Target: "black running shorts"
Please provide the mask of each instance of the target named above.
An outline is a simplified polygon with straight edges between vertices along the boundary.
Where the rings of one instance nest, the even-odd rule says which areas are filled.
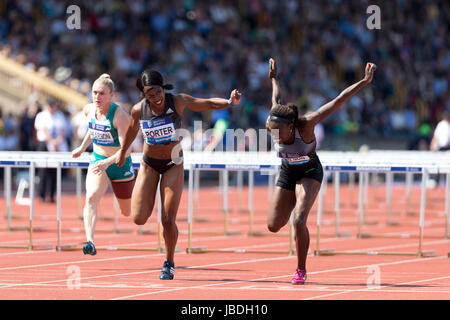
[[[296,184],[303,178],[309,178],[314,179],[321,183],[323,178],[323,169],[319,159],[316,155],[307,164],[301,165],[289,165],[282,161],[281,169],[278,180],[276,185],[282,188],[290,190],[295,191]]]

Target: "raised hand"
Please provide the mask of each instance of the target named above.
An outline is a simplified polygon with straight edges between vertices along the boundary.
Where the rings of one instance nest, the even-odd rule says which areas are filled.
[[[232,105],[236,105],[240,103],[239,102],[241,98],[242,94],[236,89],[234,89],[231,93],[230,98],[230,102]]]
[[[268,75],[269,79],[275,78],[277,75],[277,70],[275,62],[276,61],[272,58],[270,58],[269,61],[269,71]]]
[[[367,63],[365,69],[365,75],[363,80],[368,83],[370,83],[372,81],[374,72],[376,69],[376,65],[373,63]]]

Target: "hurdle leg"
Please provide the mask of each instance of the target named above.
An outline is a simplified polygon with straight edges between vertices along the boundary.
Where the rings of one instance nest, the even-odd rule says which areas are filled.
[[[363,210],[363,199],[364,179],[364,174],[365,173],[361,172],[359,174],[359,184],[358,203],[358,232],[357,237],[360,238],[361,238],[362,234],[362,230]]]
[[[450,199],[450,173],[447,173],[446,176],[446,187],[445,206],[445,238],[447,239],[449,238],[448,234],[448,230],[450,211],[450,207],[449,203]]]
[[[254,176],[253,171],[250,170],[248,173],[248,183],[249,193],[248,200],[249,220],[249,235],[253,235],[254,214],[253,209],[253,194]]]
[[[32,250],[33,248],[33,229],[34,209],[34,200],[35,186],[34,182],[35,178],[35,162],[31,162],[31,164],[29,170],[29,177],[30,181],[29,185],[30,201],[30,208],[29,229],[29,241],[28,250]]]
[[[340,232],[339,233],[340,222],[340,203],[339,205],[340,197],[340,172],[335,170],[334,174],[334,178],[335,196],[335,236],[339,238]]]
[[[406,175],[406,215],[408,215],[410,207],[411,207],[411,193],[412,189],[413,177],[414,177],[412,172],[407,172]]]
[[[227,235],[228,233],[228,225],[229,221],[228,217],[229,213],[228,194],[229,183],[228,178],[229,180],[228,170],[224,170],[226,171],[223,171],[223,181],[224,185],[223,198],[224,221],[224,234]]]
[[[419,240],[418,255],[421,256],[422,254],[423,231],[424,223],[425,210],[426,194],[426,183],[428,178],[428,174],[426,168],[422,173],[421,195],[420,211],[419,232]]]
[[[436,251],[434,250],[426,250],[424,251],[422,247],[425,219],[426,196],[426,185],[428,178],[429,174],[427,168],[423,168],[422,179],[422,184],[421,189],[422,187],[421,200],[420,208],[419,235],[419,249],[418,256],[421,257],[429,257],[436,256]]]
[[[369,172],[363,172],[364,179],[363,180],[364,184],[362,185],[364,186],[363,191],[364,192],[363,195],[364,199],[363,204],[364,204],[363,217],[364,221],[367,221],[368,219],[368,197],[369,179]]]
[[[245,212],[245,208],[244,210],[242,205],[243,201],[243,183],[244,173],[242,170],[238,170],[240,171],[237,171],[237,187],[236,185],[238,196],[238,212]]]
[[[62,164],[58,163],[57,170],[57,187],[56,185],[57,193],[57,245],[56,249],[60,251],[61,245],[61,165]]]
[[[319,191],[318,199],[317,220],[316,224],[317,224],[316,245],[316,249],[314,252],[315,255],[319,255],[320,249],[320,235],[322,219],[323,196],[324,190],[323,186],[327,184],[326,175],[325,171],[324,174],[324,178],[322,182],[322,185]]]
[[[353,172],[349,172],[348,174],[349,180],[349,184],[351,200],[351,204],[350,204],[353,209],[356,206],[354,202],[354,195],[355,177],[355,173]]]
[[[274,181],[273,182],[274,175],[270,172],[268,172],[268,200],[270,201],[272,197]]]
[[[194,178],[194,192],[193,197],[194,195],[193,209],[193,213],[197,220],[197,221],[201,221],[202,220],[198,217],[199,211],[199,204],[198,206],[199,200],[199,194],[200,174],[200,170],[196,170],[193,172]]]
[[[5,178],[4,183],[5,196],[6,204],[7,224],[7,230],[10,231],[12,230],[12,226],[11,207],[11,167],[7,166],[8,167],[4,167]]]
[[[192,166],[189,170],[188,185],[188,246],[186,250],[187,254],[192,252],[192,238],[193,210],[193,171]]]
[[[76,170],[76,187],[77,207],[77,215],[79,220],[83,220],[83,215],[82,196],[82,172],[80,167],[77,167]]]
[[[393,176],[392,172],[387,172],[386,175],[386,195],[387,215],[387,223],[389,224],[391,223],[392,213],[392,190]]]

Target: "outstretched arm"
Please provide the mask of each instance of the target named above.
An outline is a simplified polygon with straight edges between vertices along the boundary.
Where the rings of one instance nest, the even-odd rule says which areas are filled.
[[[304,116],[304,123],[307,125],[315,125],[323,120],[329,116],[336,111],[355,94],[372,81],[373,75],[376,68],[376,65],[372,63],[367,63],[366,65],[364,78],[356,83],[348,87],[339,94],[336,98],[320,107],[317,111],[308,114]]]
[[[279,85],[277,77],[277,69],[275,61],[272,57],[269,60],[269,71],[268,76],[272,83],[272,104],[271,108],[281,104],[281,97]],[[269,126],[269,121],[270,117],[268,117],[265,124],[266,130],[271,131],[270,127]]]
[[[91,144],[92,140],[90,135],[89,132],[87,132],[80,146],[76,148],[72,151],[72,156],[73,158],[77,158],[84,152],[85,152],[89,145]]]
[[[281,98],[279,86],[277,76],[277,70],[275,60],[271,57],[269,60],[269,79],[271,79],[272,85],[272,107],[281,104]]]
[[[72,151],[72,156],[73,158],[77,158],[84,152],[85,152],[88,147],[91,144],[92,140],[88,130],[80,146],[76,148]],[[83,112],[86,118],[87,118],[90,108],[90,103],[83,108]]]
[[[137,103],[139,104],[134,105],[131,111],[131,115],[129,124],[127,128],[123,139],[120,139],[121,147],[117,158],[116,159],[116,163],[119,167],[123,166],[126,160],[127,155],[129,154],[129,150],[138,133],[140,129],[140,122],[139,122],[141,111],[141,103]]]
[[[209,110],[218,110],[227,108],[232,105],[236,105],[240,102],[241,94],[236,88],[231,93],[229,99],[219,98],[210,98],[208,99],[196,98],[186,94],[181,93],[175,97],[175,101],[177,110],[181,115],[185,108],[190,110],[199,112]]]

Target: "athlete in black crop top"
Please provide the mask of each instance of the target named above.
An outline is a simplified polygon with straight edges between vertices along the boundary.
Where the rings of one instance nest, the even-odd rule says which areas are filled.
[[[277,71],[274,59],[270,59],[269,76],[272,82],[272,107],[265,127],[271,132],[278,154],[283,159],[279,178],[269,210],[268,223],[268,229],[272,232],[278,232],[288,221],[293,209],[295,216],[295,237],[298,261],[296,273],[291,281],[292,284],[304,284],[306,277],[306,259],[309,246],[309,233],[306,223],[309,212],[313,205],[320,188],[323,175],[322,167],[315,151],[315,143],[314,126],[337,110],[348,100],[360,90],[372,81],[375,65],[367,62],[364,79],[350,86],[343,91],[333,100],[325,104],[313,112],[302,115],[298,115],[297,107],[293,104],[281,105],[280,92],[277,77]]]
[[[132,107],[131,114],[131,119],[122,147],[122,152],[117,162],[118,166],[122,166],[125,161],[125,152],[130,146],[141,128],[145,140],[143,156],[132,196],[131,214],[135,223],[139,225],[145,224],[151,214],[153,209],[158,182],[160,182],[160,187],[162,202],[162,215],[163,235],[165,240],[166,254],[166,260],[163,265],[160,279],[165,280],[173,279],[174,269],[174,255],[178,234],[178,230],[175,222],[178,208],[182,194],[184,178],[184,171],[182,163],[182,152],[176,130],[180,127],[181,119],[185,108],[194,111],[202,111],[216,109],[224,109],[232,105],[236,105],[240,102],[241,93],[236,89],[232,91],[229,99],[217,98],[201,99],[182,93],[175,95],[164,92],[174,87],[168,84],[163,84],[163,77],[159,72],[152,70],[145,70],[137,80],[137,87],[144,95],[144,99]]]

